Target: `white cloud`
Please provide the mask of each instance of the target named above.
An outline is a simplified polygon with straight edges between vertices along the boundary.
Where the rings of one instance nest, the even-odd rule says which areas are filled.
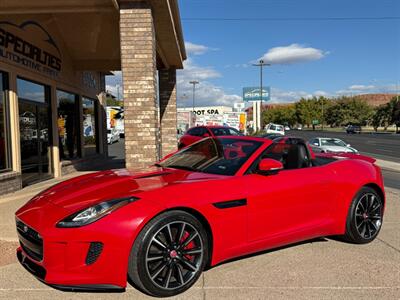
[[[185,42],[185,48],[188,55],[201,55],[205,53],[210,50],[215,50],[217,49],[207,47],[207,46],[196,44],[189,42]]]
[[[340,96],[345,95],[349,96],[353,95],[362,94],[367,94],[367,93],[371,94],[392,93],[396,93],[399,91],[400,87],[397,87],[396,84],[376,85],[368,85],[359,84],[355,85],[352,85],[344,89],[339,90],[335,92],[336,96]]]
[[[191,58],[188,58],[184,63],[184,69],[182,70],[178,70],[178,78],[183,77],[187,79],[188,81],[193,80],[204,80],[221,77],[221,74],[212,67],[207,66],[205,67],[195,64]]]
[[[227,105],[232,106],[234,102],[241,101],[242,97],[235,94],[229,94],[224,91],[224,89],[215,85],[208,80],[221,77],[221,74],[211,67],[198,66],[189,58],[184,64],[184,69],[178,71],[177,80],[177,88],[178,106],[192,106],[193,85],[188,82],[192,80],[198,80],[199,84],[196,87],[195,96],[196,106],[223,105]]]
[[[313,94],[318,97],[325,97],[329,96],[329,93],[326,92],[321,90],[318,90],[313,93]]]
[[[308,47],[298,44],[292,44],[288,46],[275,47],[268,50],[268,52],[263,55],[260,59],[263,59],[266,63],[275,64],[292,64],[310,61],[318,60],[322,58],[329,53],[319,49]]]
[[[295,102],[299,100],[301,98],[310,98],[314,95],[313,94],[303,91],[287,91],[277,88],[272,87],[271,90],[271,100],[267,102],[272,104],[277,103],[286,103]]]
[[[353,85],[348,88],[349,90],[358,91],[367,91],[372,90],[376,88],[374,85],[362,85],[358,84],[360,85]]]
[[[233,103],[243,100],[241,96],[234,94],[229,94],[224,91],[221,87],[216,86],[210,82],[204,81],[197,85],[196,84],[195,99],[195,106],[207,106],[222,105],[233,106]],[[178,107],[192,107],[192,100],[193,92],[192,85],[185,80],[178,80]]]

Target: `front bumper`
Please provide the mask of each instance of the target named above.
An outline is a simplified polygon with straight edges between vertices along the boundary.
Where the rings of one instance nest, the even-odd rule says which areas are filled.
[[[127,283],[127,267],[131,246],[136,234],[129,223],[112,220],[113,214],[104,219],[90,225],[79,228],[59,228],[53,227],[43,229],[30,219],[18,219],[17,223],[23,223],[31,232],[36,232],[41,239],[42,244],[38,247],[34,240],[27,241],[26,237],[19,229],[20,246],[17,250],[17,257],[21,264],[32,274],[40,280],[49,285],[62,290],[106,291],[110,290],[123,291]]]
[[[41,266],[32,261],[32,260],[23,253],[22,248],[17,249],[17,256],[18,260],[25,269],[33,275],[39,280],[48,285],[56,289],[64,291],[69,291],[74,292],[74,291],[97,292],[124,292],[125,288],[119,286],[102,284],[84,285],[64,285],[50,284],[45,281],[46,274],[46,270]]]

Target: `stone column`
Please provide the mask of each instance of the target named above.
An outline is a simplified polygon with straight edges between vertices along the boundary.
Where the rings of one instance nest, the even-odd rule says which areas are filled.
[[[155,32],[152,11],[149,4],[142,2],[129,2],[120,4],[120,34],[121,56],[121,66],[123,77],[124,94],[125,138],[125,156],[127,168],[136,168],[150,165],[158,160],[159,146],[158,140],[159,134],[159,127],[157,97],[156,58],[156,47]]]
[[[176,83],[176,69],[170,69],[168,70],[159,70],[159,95],[160,105],[161,147],[161,153],[162,157],[163,157],[172,152],[177,150],[177,126]]]

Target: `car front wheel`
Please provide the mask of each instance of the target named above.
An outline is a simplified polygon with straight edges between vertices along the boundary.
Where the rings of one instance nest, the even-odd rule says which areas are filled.
[[[207,234],[202,224],[192,215],[186,212],[177,210],[163,213],[151,220],[142,230],[138,236],[132,248],[129,260],[128,274],[134,285],[142,291],[150,295],[160,297],[167,297],[179,294],[185,291],[195,283],[203,270],[208,259],[208,239]]]
[[[374,189],[367,187],[363,187],[354,198],[349,209],[346,225],[345,241],[346,240],[353,243],[362,244],[368,243],[374,240],[377,236],[381,228],[383,216],[383,200]]]

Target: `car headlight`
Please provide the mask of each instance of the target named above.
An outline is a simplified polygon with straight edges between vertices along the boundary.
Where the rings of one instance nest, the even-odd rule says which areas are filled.
[[[126,205],[139,199],[140,198],[134,197],[125,197],[127,198],[114,199],[102,202],[93,206],[84,209],[77,212],[58,222],[56,226],[62,228],[68,228],[79,227],[87,225],[92,223],[100,219],[114,211],[119,208]]]

